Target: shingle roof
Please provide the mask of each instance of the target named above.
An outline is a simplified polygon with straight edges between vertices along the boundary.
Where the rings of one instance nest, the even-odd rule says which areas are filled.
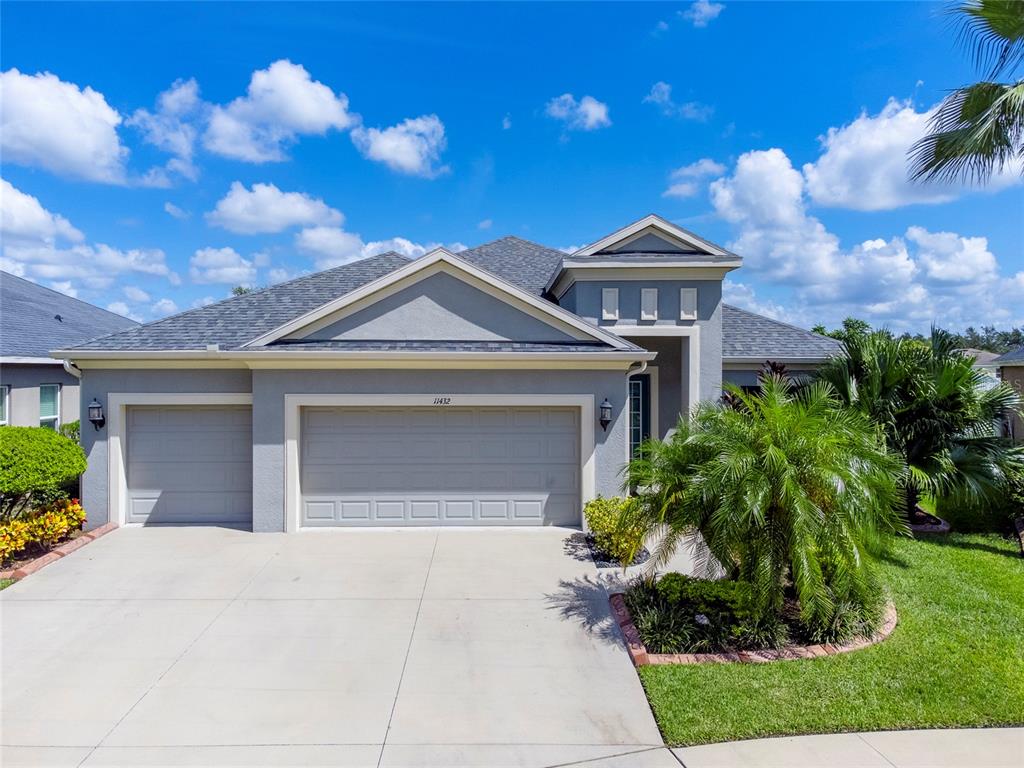
[[[237,348],[293,319],[378,278],[408,263],[409,259],[394,252],[390,252],[296,279],[255,292],[175,315],[128,331],[80,345],[76,349],[129,350],[151,351],[204,349],[209,344],[218,344],[225,350]]]
[[[466,260],[532,293],[539,295],[543,294],[549,280],[566,256],[563,252],[513,236],[508,236],[485,244],[459,252],[457,256]]]
[[[1024,345],[1016,349],[1008,351],[991,362],[994,365],[1011,365],[1024,364]]]
[[[5,272],[0,272],[0,357],[26,357],[47,358],[50,350],[79,344],[94,338],[137,326],[137,322]]]
[[[839,353],[843,347],[839,341],[798,327],[762,316],[724,303],[722,309],[723,337],[723,358],[753,358],[766,360],[777,359],[781,360],[802,358],[823,359]]]

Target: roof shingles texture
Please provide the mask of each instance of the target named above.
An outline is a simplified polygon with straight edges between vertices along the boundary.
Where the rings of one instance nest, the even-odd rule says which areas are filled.
[[[1011,350],[996,358],[992,363],[999,364],[1024,364],[1024,345],[1016,349]]]
[[[723,341],[723,358],[789,359],[808,358],[818,359],[834,355],[841,351],[842,346],[839,341],[792,325],[771,319],[724,303],[722,309]]]
[[[211,344],[218,344],[222,350],[236,349],[258,337],[294,319],[405,265],[410,260],[398,254],[390,252],[303,277],[262,290],[175,315],[116,335],[81,345],[77,349],[126,350],[154,351],[161,350],[200,350]]]
[[[0,271],[0,357],[26,357],[47,358],[50,350],[80,344],[91,339],[138,326],[134,321],[8,273]]]
[[[149,351],[172,350],[202,350],[215,343],[223,350],[237,349],[256,338],[288,322],[409,263],[408,258],[390,252],[300,278],[259,291],[183,313],[79,346],[83,350]],[[723,358],[812,358],[833,355],[841,348],[836,340],[723,304]],[[507,237],[458,253],[459,257],[538,296],[542,294],[552,273],[561,265],[564,253],[514,237]],[[364,343],[275,343],[264,351],[344,349],[402,350],[575,351],[608,350],[605,344],[555,345],[525,345],[513,342],[492,344],[445,341],[405,342],[383,340]]]

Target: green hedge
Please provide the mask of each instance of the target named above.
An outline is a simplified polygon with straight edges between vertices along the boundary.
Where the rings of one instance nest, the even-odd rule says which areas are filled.
[[[36,495],[50,495],[83,472],[87,465],[85,454],[78,444],[65,436],[46,428],[5,426],[0,428],[0,519],[9,519],[28,508]]]

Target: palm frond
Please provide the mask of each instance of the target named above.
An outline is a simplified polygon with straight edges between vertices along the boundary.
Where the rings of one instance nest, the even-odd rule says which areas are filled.
[[[1006,71],[1011,71],[1024,60],[1024,5],[1018,0],[968,0],[949,7],[949,13],[955,17],[958,28],[958,42],[971,51],[976,66],[988,72],[988,78],[994,78]]]

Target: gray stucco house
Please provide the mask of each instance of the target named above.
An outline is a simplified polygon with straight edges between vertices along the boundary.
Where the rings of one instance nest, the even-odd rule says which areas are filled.
[[[260,531],[288,531],[327,526],[473,525],[581,525],[581,506],[591,497],[620,493],[620,471],[635,443],[648,436],[664,437],[697,401],[719,397],[723,379],[750,386],[767,358],[808,369],[838,351],[836,341],[722,304],[722,279],[741,265],[741,258],[656,216],[648,216],[570,255],[511,236],[454,254],[438,249],[413,261],[393,253],[379,255],[55,352],[82,370],[82,402],[96,398],[105,408],[105,425],[81,430],[90,465],[82,481],[90,526],[104,523],[238,523]]]
[[[990,366],[996,369],[998,378],[1014,387],[1024,396],[1024,346],[1009,351],[989,362]],[[1011,413],[1007,420],[1007,428],[1009,435],[1015,442],[1020,443],[1024,442],[1024,416],[1020,413]]]
[[[73,367],[65,367],[62,360],[50,357],[50,350],[82,343],[91,339],[138,326],[134,321],[0,270],[0,425],[56,428],[79,419],[79,380]]]

